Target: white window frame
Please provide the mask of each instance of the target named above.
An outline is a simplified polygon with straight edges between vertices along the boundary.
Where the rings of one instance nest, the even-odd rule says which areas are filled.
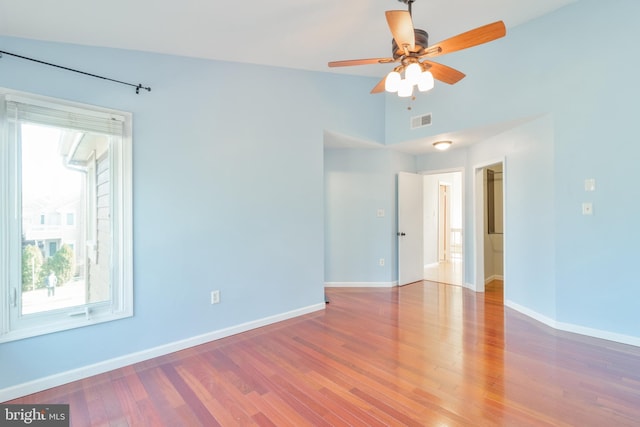
[[[132,117],[131,113],[26,93],[0,87],[0,237],[0,336],[0,343],[106,322],[133,316],[132,177]],[[18,149],[8,135],[10,127],[7,115],[7,101],[15,101],[68,112],[78,112],[97,117],[109,117],[114,120],[123,120],[123,133],[120,142],[110,145],[112,192],[111,215],[112,221],[111,298],[107,303],[89,303],[79,306],[25,315],[20,315],[21,271],[22,248],[21,233],[22,215],[21,211],[19,158]]]

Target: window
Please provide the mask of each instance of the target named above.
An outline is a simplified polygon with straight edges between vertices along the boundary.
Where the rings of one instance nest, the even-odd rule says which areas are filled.
[[[49,244],[49,248],[47,256],[47,258],[53,258],[55,255],[57,251],[57,241],[50,241]]]
[[[131,114],[17,92],[0,88],[0,235],[9,237],[0,241],[0,342],[14,340],[131,316],[133,312],[132,266],[131,161]]]

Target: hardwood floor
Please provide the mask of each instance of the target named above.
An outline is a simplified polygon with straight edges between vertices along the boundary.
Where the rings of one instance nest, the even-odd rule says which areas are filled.
[[[432,264],[424,267],[423,279],[429,281],[444,283],[446,284],[462,286],[463,284],[463,261],[459,258],[449,261],[441,261],[436,264]]]
[[[430,282],[421,282],[400,288],[386,289],[326,289],[330,301],[326,310],[220,340],[15,400],[9,403],[69,403],[73,426],[237,426],[241,425],[282,426],[390,426],[407,425],[448,426],[640,426],[640,348],[555,331],[503,306],[501,283],[493,283],[483,295],[458,287]]]

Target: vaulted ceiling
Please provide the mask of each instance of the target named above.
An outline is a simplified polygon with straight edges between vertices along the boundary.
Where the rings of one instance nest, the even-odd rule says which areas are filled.
[[[0,35],[78,44],[120,48],[222,60],[280,66],[291,68],[375,76],[382,76],[389,66],[379,65],[328,69],[327,62],[333,60],[390,56],[391,38],[383,11],[393,9],[406,10],[408,6],[397,0],[247,0],[243,1],[197,0],[166,1],[160,0],[115,0],[103,1],[77,0],[0,0]],[[415,27],[427,30],[431,44],[487,23],[503,19],[508,29],[577,0],[416,0],[413,4],[413,19]]]
[[[389,71],[389,64],[328,68],[327,62],[336,60],[387,57],[391,55],[391,36],[385,17],[385,10],[407,10],[407,5],[400,0],[255,0],[233,1],[207,0],[112,0],[106,1],[84,0],[0,0],[0,35],[84,45],[118,48],[316,71],[382,77]],[[433,44],[463,32],[501,19],[509,29],[578,0],[413,0],[412,13],[414,26],[429,32],[429,44]],[[432,141],[445,136],[456,141],[458,148],[502,129],[490,128],[438,136],[396,145],[395,149],[415,154],[433,151]],[[326,133],[325,146],[364,147],[380,145]],[[30,52],[13,52],[28,56]]]

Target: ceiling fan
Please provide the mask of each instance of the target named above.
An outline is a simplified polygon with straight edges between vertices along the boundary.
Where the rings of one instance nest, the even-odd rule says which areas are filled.
[[[333,61],[328,63],[328,67],[337,67],[363,65],[379,63],[400,63],[372,89],[371,94],[385,91],[396,92],[402,97],[412,96],[414,87],[421,91],[431,90],[434,84],[434,79],[450,84],[454,84],[464,78],[465,74],[455,69],[423,58],[430,58],[465,49],[495,40],[506,35],[506,29],[503,22],[499,21],[476,28],[432,45],[428,47],[428,35],[426,31],[414,28],[412,20],[412,3],[416,0],[397,0],[408,5],[408,10],[391,10],[385,12],[388,25],[393,37],[392,44],[392,57]]]

